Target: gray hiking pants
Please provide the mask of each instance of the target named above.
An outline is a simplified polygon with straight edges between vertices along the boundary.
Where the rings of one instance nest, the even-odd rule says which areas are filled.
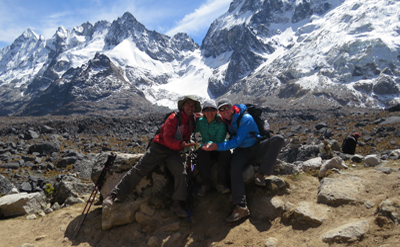
[[[279,135],[275,135],[252,146],[247,148],[238,148],[234,149],[232,156],[231,163],[231,178],[232,200],[233,204],[236,205],[242,204],[246,205],[245,185],[242,173],[247,166],[250,160],[262,160],[261,164],[259,167],[259,171],[266,175],[272,175],[274,166],[275,166],[277,158],[281,150],[284,145],[284,140],[283,136]]]
[[[118,198],[122,198],[132,192],[143,177],[153,170],[156,166],[164,162],[174,178],[174,185],[175,189],[172,198],[173,200],[186,201],[187,186],[186,179],[186,170],[179,151],[174,151],[160,144],[152,142],[149,148],[135,166],[132,167],[123,177],[111,192],[113,194]]]

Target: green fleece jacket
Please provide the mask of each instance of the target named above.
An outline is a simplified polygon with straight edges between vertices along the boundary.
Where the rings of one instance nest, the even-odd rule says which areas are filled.
[[[218,115],[217,115],[216,119],[209,124],[206,118],[202,117],[198,120],[196,124],[196,128],[195,132],[200,132],[200,133],[202,137],[201,146],[202,146],[206,143],[217,143],[224,142],[226,138],[227,132],[226,126],[224,122],[222,121]]]

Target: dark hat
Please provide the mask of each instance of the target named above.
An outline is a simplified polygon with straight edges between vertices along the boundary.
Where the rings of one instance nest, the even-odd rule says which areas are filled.
[[[197,98],[193,95],[190,95],[186,96],[182,99],[178,101],[178,108],[180,111],[183,110],[183,105],[187,100],[191,100],[195,102],[196,103],[195,106],[195,112],[199,112],[201,111],[201,107],[200,103]]]
[[[212,108],[217,109],[217,106],[214,100],[206,100],[203,104],[203,105],[202,109],[204,110],[206,108]]]
[[[224,98],[218,101],[218,109],[219,109],[224,106],[228,105],[232,106],[232,104],[230,100],[226,98]]]

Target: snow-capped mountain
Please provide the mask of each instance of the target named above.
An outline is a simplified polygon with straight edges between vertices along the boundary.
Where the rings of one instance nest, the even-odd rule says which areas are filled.
[[[400,29],[398,12],[400,1],[385,0],[234,0],[226,13],[214,21],[200,47],[188,35],[180,33],[172,37],[148,30],[128,12],[113,22],[99,21],[93,25],[87,22],[70,31],[61,26],[52,38],[47,40],[28,29],[10,45],[0,50],[0,115],[38,115],[51,114],[90,113],[101,111],[123,115],[162,110],[157,106],[164,106],[174,109],[178,98],[183,95],[194,94],[203,99],[226,96],[239,102],[251,102],[278,107],[333,107],[340,106],[381,108],[400,103]]]
[[[221,70],[210,78],[210,91],[216,96],[227,94],[237,98],[257,98],[261,103],[271,96],[269,101],[292,106],[297,105],[301,107],[313,105],[383,107],[399,103],[399,91],[400,30],[398,10],[400,6],[400,1],[356,0],[304,0],[238,1],[232,3],[228,12],[213,22],[201,47],[206,57],[216,57],[224,53],[231,53],[229,63]]]

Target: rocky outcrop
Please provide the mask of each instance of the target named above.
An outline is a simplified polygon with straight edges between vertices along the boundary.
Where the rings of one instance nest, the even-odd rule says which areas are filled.
[[[33,214],[43,212],[47,209],[47,205],[45,201],[45,198],[43,194],[36,192],[38,193],[30,193],[32,194],[24,193],[20,193],[7,195],[0,198],[0,218],[6,218],[15,217],[28,214]]]

